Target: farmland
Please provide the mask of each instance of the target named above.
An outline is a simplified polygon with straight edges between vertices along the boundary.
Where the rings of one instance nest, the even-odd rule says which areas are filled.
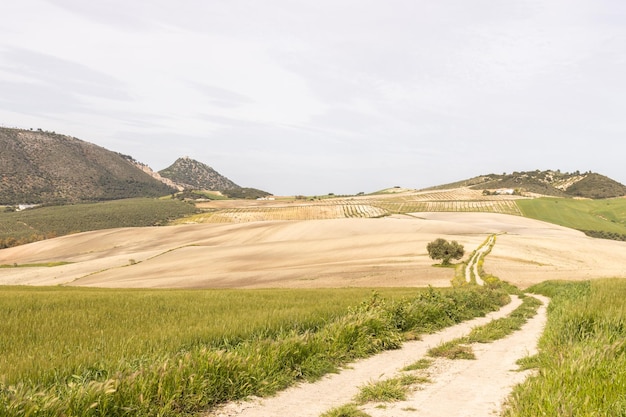
[[[480,191],[464,189],[423,192],[409,192],[352,197],[314,198],[307,201],[297,200],[277,200],[243,204],[234,208],[232,202],[220,201],[197,204],[204,212],[177,220],[176,223],[220,223],[277,220],[305,220],[351,218],[374,218],[392,215],[422,212],[477,212],[522,215],[516,203],[520,197],[512,196],[485,196]]]

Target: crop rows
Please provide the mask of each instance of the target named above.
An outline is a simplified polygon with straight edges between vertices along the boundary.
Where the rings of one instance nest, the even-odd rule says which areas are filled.
[[[354,217],[361,218],[368,218],[379,217],[384,216],[389,214],[388,211],[382,208],[371,205],[357,204],[347,204],[343,206],[344,210],[345,217],[350,218]]]
[[[514,200],[443,201],[405,201],[398,199],[369,199],[356,201],[350,200],[342,200],[320,204],[300,205],[296,206],[254,207],[230,208],[199,214],[185,219],[184,222],[205,223],[237,223],[261,221],[311,220],[347,218],[373,218],[385,216],[394,213],[437,212],[480,212],[522,215]]]
[[[498,213],[516,215],[521,215],[519,208],[514,200],[490,200],[468,201],[389,201],[381,200],[375,203],[380,208],[392,213],[434,212],[475,212]]]
[[[312,220],[346,218],[366,218],[379,217],[388,214],[387,211],[382,208],[364,204],[321,204],[317,205],[307,205],[284,207],[258,207],[225,209],[210,213],[206,213],[190,217],[184,221],[190,221],[198,223],[236,223],[260,221],[291,220]]]
[[[520,196],[510,195],[483,195],[483,190],[463,189],[444,190],[421,192],[417,193],[410,196],[411,199],[426,200],[450,201],[467,200],[511,200],[524,198]]]

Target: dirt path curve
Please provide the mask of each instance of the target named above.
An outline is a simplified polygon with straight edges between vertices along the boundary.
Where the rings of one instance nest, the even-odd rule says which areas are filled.
[[[469,260],[466,266],[465,271],[465,278],[468,283],[471,282],[472,272],[475,279],[477,285],[484,285],[484,281],[481,279],[478,266],[479,260],[484,257],[487,252],[491,249],[495,242],[495,235],[491,235],[488,240],[477,249]]]
[[[510,371],[516,367],[514,361],[533,351],[544,324],[545,310],[543,306],[537,316],[514,335],[499,342],[479,346],[475,348],[478,360],[472,361],[459,361],[443,365],[439,361],[431,370],[433,383],[423,385],[423,390],[419,391],[408,402],[387,405],[387,410],[367,406],[367,412],[374,417],[385,416],[415,415],[415,411],[404,411],[412,408],[420,410],[420,416],[430,415],[435,416],[471,416],[492,415],[489,410],[497,409],[515,382],[525,375]],[[327,376],[315,383],[302,383],[279,393],[275,397],[230,403],[206,415],[206,417],[281,417],[295,415],[302,417],[317,417],[328,410],[351,402],[361,386],[369,382],[390,378],[397,374],[404,367],[424,357],[429,349],[443,342],[466,335],[472,328],[508,314],[520,305],[521,301],[515,296],[512,301],[497,312],[450,327],[433,334],[423,336],[423,340],[404,343],[401,349],[384,352],[373,357],[355,362],[339,373]],[[454,383],[455,390],[446,389]],[[445,410],[438,410],[445,405]]]

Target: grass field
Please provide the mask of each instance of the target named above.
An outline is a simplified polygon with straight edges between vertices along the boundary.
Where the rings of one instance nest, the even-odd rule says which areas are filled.
[[[565,416],[626,416],[626,309],[624,303],[626,296],[626,279],[608,279],[588,282],[548,282],[529,288],[534,292],[543,294],[552,298],[548,313],[548,324],[540,342],[540,354],[525,361],[526,366],[538,367],[539,373],[514,390],[506,417]]]
[[[233,290],[199,291],[117,290],[55,287],[3,287],[0,292],[2,317],[0,328],[3,335],[14,334],[15,340],[0,338],[0,373],[10,384],[25,380],[53,381],[60,375],[80,374],[96,365],[108,369],[120,360],[141,356],[146,351],[159,355],[171,354],[201,344],[215,346],[234,343],[257,334],[266,334],[295,326],[305,329],[314,328],[342,313],[357,300],[364,299],[372,292],[367,289],[324,290],[262,290],[240,291]],[[42,364],[33,363],[32,357],[46,357]],[[394,290],[386,290],[385,295],[394,296]],[[414,290],[397,290],[405,295]],[[22,353],[31,352],[27,357]]]
[[[249,395],[267,395],[300,379],[314,379],[348,361],[399,346],[406,332],[422,332],[443,327],[495,309],[508,299],[507,293],[481,288],[440,289],[382,289],[373,297],[371,289],[197,291],[5,287],[0,292],[0,371],[0,416],[117,415],[149,416],[190,415],[219,403]]]
[[[523,216],[585,231],[604,231],[626,235],[626,198],[599,200],[588,200],[553,198],[539,198],[535,199],[519,200],[517,202]]]

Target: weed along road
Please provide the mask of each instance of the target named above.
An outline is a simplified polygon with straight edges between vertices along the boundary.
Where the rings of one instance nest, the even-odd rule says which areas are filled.
[[[536,352],[537,342],[545,326],[547,298],[538,296],[540,303],[533,297],[526,297],[530,303],[511,295],[511,301],[502,308],[483,317],[470,320],[431,334],[422,335],[420,340],[405,342],[400,349],[387,351],[348,365],[339,373],[329,375],[314,383],[302,383],[268,398],[253,398],[227,404],[204,417],[279,417],[295,414],[304,417],[355,415],[375,417],[427,416],[481,416],[498,415],[513,386],[521,382],[528,376],[528,372],[519,372],[515,361]],[[501,326],[496,321],[510,320],[513,313],[533,304],[536,313],[518,329],[489,343],[472,343],[471,335],[478,330]],[[413,381],[406,384],[404,393],[392,399],[376,399],[362,400],[364,391],[371,387],[380,387],[404,380]],[[466,268],[467,281],[472,274],[475,282],[484,285],[478,264],[489,252],[495,243],[495,235],[491,235],[473,254]],[[433,348],[455,342],[464,349],[472,352],[474,359],[450,359],[443,357],[434,357]],[[426,365],[417,367],[410,365],[417,363]]]

